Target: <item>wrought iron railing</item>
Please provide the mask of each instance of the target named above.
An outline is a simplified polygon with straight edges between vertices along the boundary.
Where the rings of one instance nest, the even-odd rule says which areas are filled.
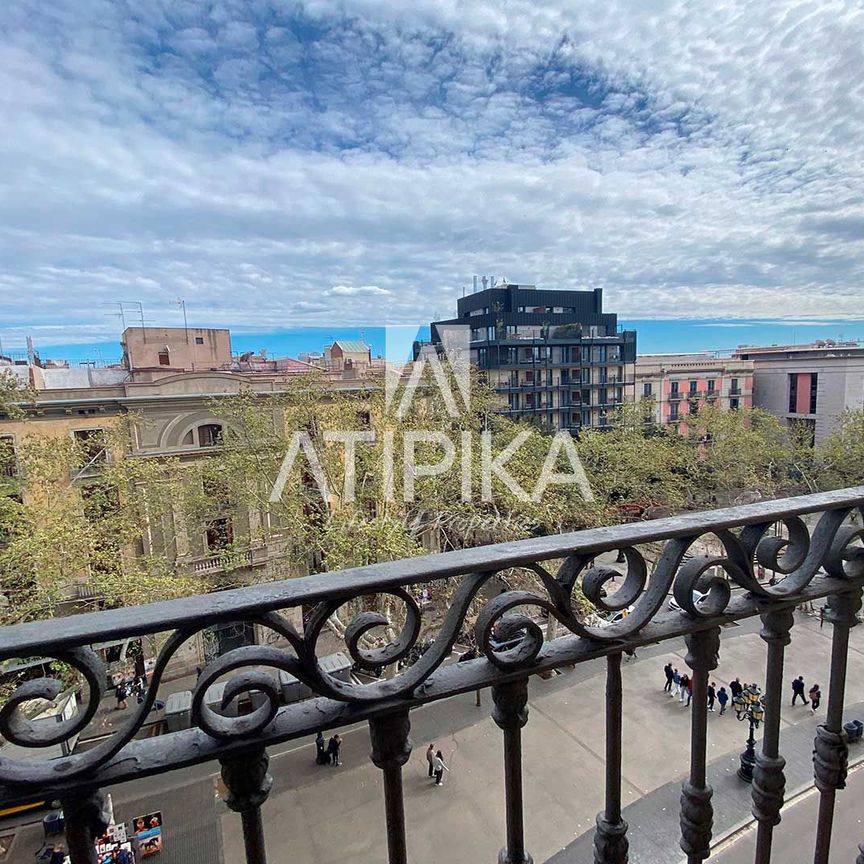
[[[491,686],[494,720],[503,731],[507,830],[500,862],[530,862],[524,846],[521,777],[521,729],[527,721],[528,681],[533,674],[599,657],[606,657],[606,800],[596,826],[595,862],[621,864],[628,860],[627,826],[621,815],[622,651],[684,635],[693,679],[690,770],[681,795],[680,844],[690,864],[709,856],[712,820],[711,790],[706,781],[707,690],[710,671],[717,667],[722,623],[759,615],[767,648],[764,736],[754,769],[753,814],[758,823],[756,864],[770,862],[772,833],[784,800],[784,762],[780,752],[780,708],[784,656],[797,603],[828,597],[826,618],[833,626],[830,683],[826,721],[818,727],[815,743],[815,783],[821,795],[813,861],[827,864],[836,792],[844,787],[848,745],[842,723],[849,631],[856,623],[864,584],[864,486],[840,491],[464,550],[147,605],[0,628],[0,658],[51,657],[77,668],[87,683],[80,715],[45,730],[28,720],[21,708],[29,699],[54,699],[63,685],[50,677],[22,683],[0,711],[0,732],[15,745],[41,748],[72,739],[93,721],[106,687],[105,668],[89,644],[171,631],[156,660],[149,689],[126,723],[91,749],[62,758],[28,761],[0,757],[0,806],[56,797],[63,801],[72,864],[94,861],[93,839],[101,832],[100,790],[111,785],[216,759],[221,763],[229,807],[241,814],[247,861],[265,862],[261,809],[270,788],[267,746],[367,719],[374,764],[382,770],[389,862],[407,861],[401,771],[410,754],[410,711],[418,705]],[[264,644],[234,649],[204,666],[192,695],[192,728],[141,741],[134,738],[151,711],[166,668],[184,641],[216,623],[251,622],[276,633],[287,647]],[[329,618],[349,601],[376,596],[402,606],[404,622],[391,643],[371,649],[364,639],[388,622],[379,612],[363,611],[346,626],[347,651],[361,668],[391,667],[395,674],[370,683],[348,683],[326,672],[316,654]],[[412,592],[445,577],[458,585],[433,644],[413,665],[399,668],[418,640],[424,612]],[[483,603],[481,589],[501,571],[515,568],[531,571],[544,591],[511,590]],[[206,690],[229,674],[221,708],[256,690],[259,706],[246,716],[225,716],[207,705]],[[291,673],[313,690],[315,700],[280,707],[278,682],[261,667]],[[478,659],[444,667],[470,611],[480,606],[475,625]],[[629,609],[629,615],[606,627],[577,612],[572,597],[577,586],[600,613]],[[605,591],[619,571],[593,563],[601,552],[622,550],[627,574],[613,595]],[[545,611],[565,627],[567,634],[548,641],[526,606]],[[280,613],[303,605],[315,607],[299,633]],[[696,555],[693,544],[709,534],[723,550],[718,556]],[[643,554],[647,543],[663,545],[652,569]],[[773,585],[756,578],[760,566],[782,576]],[[666,608],[671,591],[681,611]],[[554,574],[543,562],[562,561]]]

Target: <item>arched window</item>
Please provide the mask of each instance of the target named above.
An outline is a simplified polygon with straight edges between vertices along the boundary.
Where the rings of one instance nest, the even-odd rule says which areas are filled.
[[[222,441],[223,427],[219,424],[212,423],[199,426],[197,430],[199,447],[211,447],[220,445]]]

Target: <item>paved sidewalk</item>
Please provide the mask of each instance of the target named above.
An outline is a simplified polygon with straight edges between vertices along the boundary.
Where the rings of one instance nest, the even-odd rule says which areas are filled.
[[[501,732],[488,717],[490,697],[485,692],[483,709],[473,708],[473,695],[462,696],[412,712],[414,752],[403,773],[409,856],[415,864],[445,860],[494,860],[504,841],[503,757]],[[604,684],[601,663],[582,664],[549,681],[532,678],[530,688],[530,718],[523,732],[526,845],[536,861],[546,861],[593,829],[595,814],[602,808],[604,781]],[[312,742],[297,744],[271,761],[275,787],[263,810],[268,849],[272,860],[283,860],[287,854],[314,864],[335,864],[348,857],[366,861],[386,860],[381,772],[370,764],[368,729],[363,725],[344,734],[342,769],[315,766]],[[624,748],[623,789],[625,806],[658,799],[650,794],[667,786],[672,790],[666,812],[652,804],[652,820],[645,819],[645,832],[677,850],[678,797],[681,779],[688,771],[690,711],[663,693],[663,666],[668,659],[683,670],[686,650],[682,639],[639,652],[639,659],[623,666],[624,698]],[[787,650],[786,679],[801,675],[827,689],[831,628],[819,629],[818,620],[797,613],[792,643]],[[721,664],[713,678],[720,686],[736,676],[764,684],[765,649],[755,621],[723,630]],[[708,758],[716,770],[732,776],[747,735],[743,723],[728,715],[709,714]],[[792,708],[785,699],[782,720],[783,749],[792,764],[793,751],[799,754],[801,783],[808,769],[815,719],[804,705]],[[864,702],[864,628],[854,629],[846,700],[850,704]],[[749,807],[747,789],[721,783],[718,774],[716,800],[718,819],[728,810],[734,820]],[[221,806],[225,864],[244,861],[238,819]],[[430,740],[440,746],[451,769],[441,790],[429,785],[423,751]],[[790,765],[789,789],[794,788],[798,776]],[[634,820],[631,837],[641,834]]]

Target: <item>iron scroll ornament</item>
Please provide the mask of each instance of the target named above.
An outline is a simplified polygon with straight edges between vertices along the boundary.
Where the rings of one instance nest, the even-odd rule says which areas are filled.
[[[538,576],[546,594],[509,590],[484,604],[476,620],[477,643],[488,661],[500,669],[530,669],[543,647],[543,633],[531,617],[513,610],[530,605],[544,609],[575,636],[607,643],[619,642],[638,633],[663,606],[671,589],[686,616],[695,618],[722,614],[729,600],[731,582],[761,599],[787,601],[806,587],[823,565],[830,577],[857,578],[864,574],[864,551],[857,543],[864,538],[864,528],[842,525],[851,508],[823,512],[812,534],[798,517],[784,518],[789,539],[766,536],[771,523],[750,524],[736,533],[726,528],[712,532],[724,547],[722,557],[684,559],[702,533],[668,540],[649,580],[647,562],[636,547],[623,547],[626,566],[623,582],[613,596],[604,596],[604,585],[622,575],[610,568],[590,565],[594,554],[576,552],[566,557],[555,576],[539,564],[524,565]],[[249,740],[265,731],[280,711],[277,681],[254,666],[285,670],[304,682],[318,695],[349,703],[368,704],[415,694],[450,655],[479,592],[498,571],[491,569],[463,575],[435,641],[417,662],[388,679],[363,684],[342,682],[323,670],[317,659],[317,645],[329,617],[348,601],[371,595],[387,595],[405,607],[405,622],[394,639],[381,647],[363,648],[363,637],[390,622],[379,612],[361,612],[347,625],[345,639],[350,657],[363,668],[397,663],[409,653],[419,638],[422,613],[416,601],[405,588],[369,589],[318,603],[301,636],[277,611],[249,616],[245,620],[272,629],[288,643],[288,649],[259,645],[233,649],[205,666],[193,694],[193,721],[205,734],[220,741]],[[86,752],[40,762],[0,757],[0,784],[12,787],[43,785],[83,777],[115,757],[144,725],[155,701],[166,667],[181,645],[205,628],[197,626],[174,631],[159,652],[144,701],[133,708],[130,718],[108,738]],[[45,732],[28,722],[21,709],[30,699],[55,699],[61,686],[55,679],[43,678],[21,684],[0,711],[0,734],[19,746],[42,748],[68,739],[85,729],[95,716],[105,688],[105,667],[92,649],[79,647],[49,655],[78,669],[86,683],[85,697],[80,715]],[[226,684],[221,708],[253,690],[263,695],[262,704],[246,717],[229,717],[207,706],[205,694],[216,679],[233,674]],[[573,593],[580,580],[583,594],[598,612],[632,607],[628,617],[603,628],[585,623],[573,608]],[[758,582],[754,572],[754,561],[786,575],[782,582],[773,586]],[[709,600],[695,605],[692,599],[694,589],[707,590]],[[710,576],[714,566],[722,567],[727,578]],[[492,641],[516,643],[502,651]]]

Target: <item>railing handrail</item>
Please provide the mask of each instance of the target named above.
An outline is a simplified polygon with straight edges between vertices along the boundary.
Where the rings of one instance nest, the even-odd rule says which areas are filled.
[[[577,551],[583,554],[751,524],[770,523],[786,517],[844,508],[864,508],[864,485],[840,490],[771,500],[708,511],[699,511],[658,519],[514,541],[381,563],[136,606],[23,623],[0,628],[0,660],[49,652],[90,643],[95,632],[103,640],[156,633],[194,624],[196,629],[288,607],[356,596],[364,592],[412,585],[475,572],[497,571],[571,555]]]

